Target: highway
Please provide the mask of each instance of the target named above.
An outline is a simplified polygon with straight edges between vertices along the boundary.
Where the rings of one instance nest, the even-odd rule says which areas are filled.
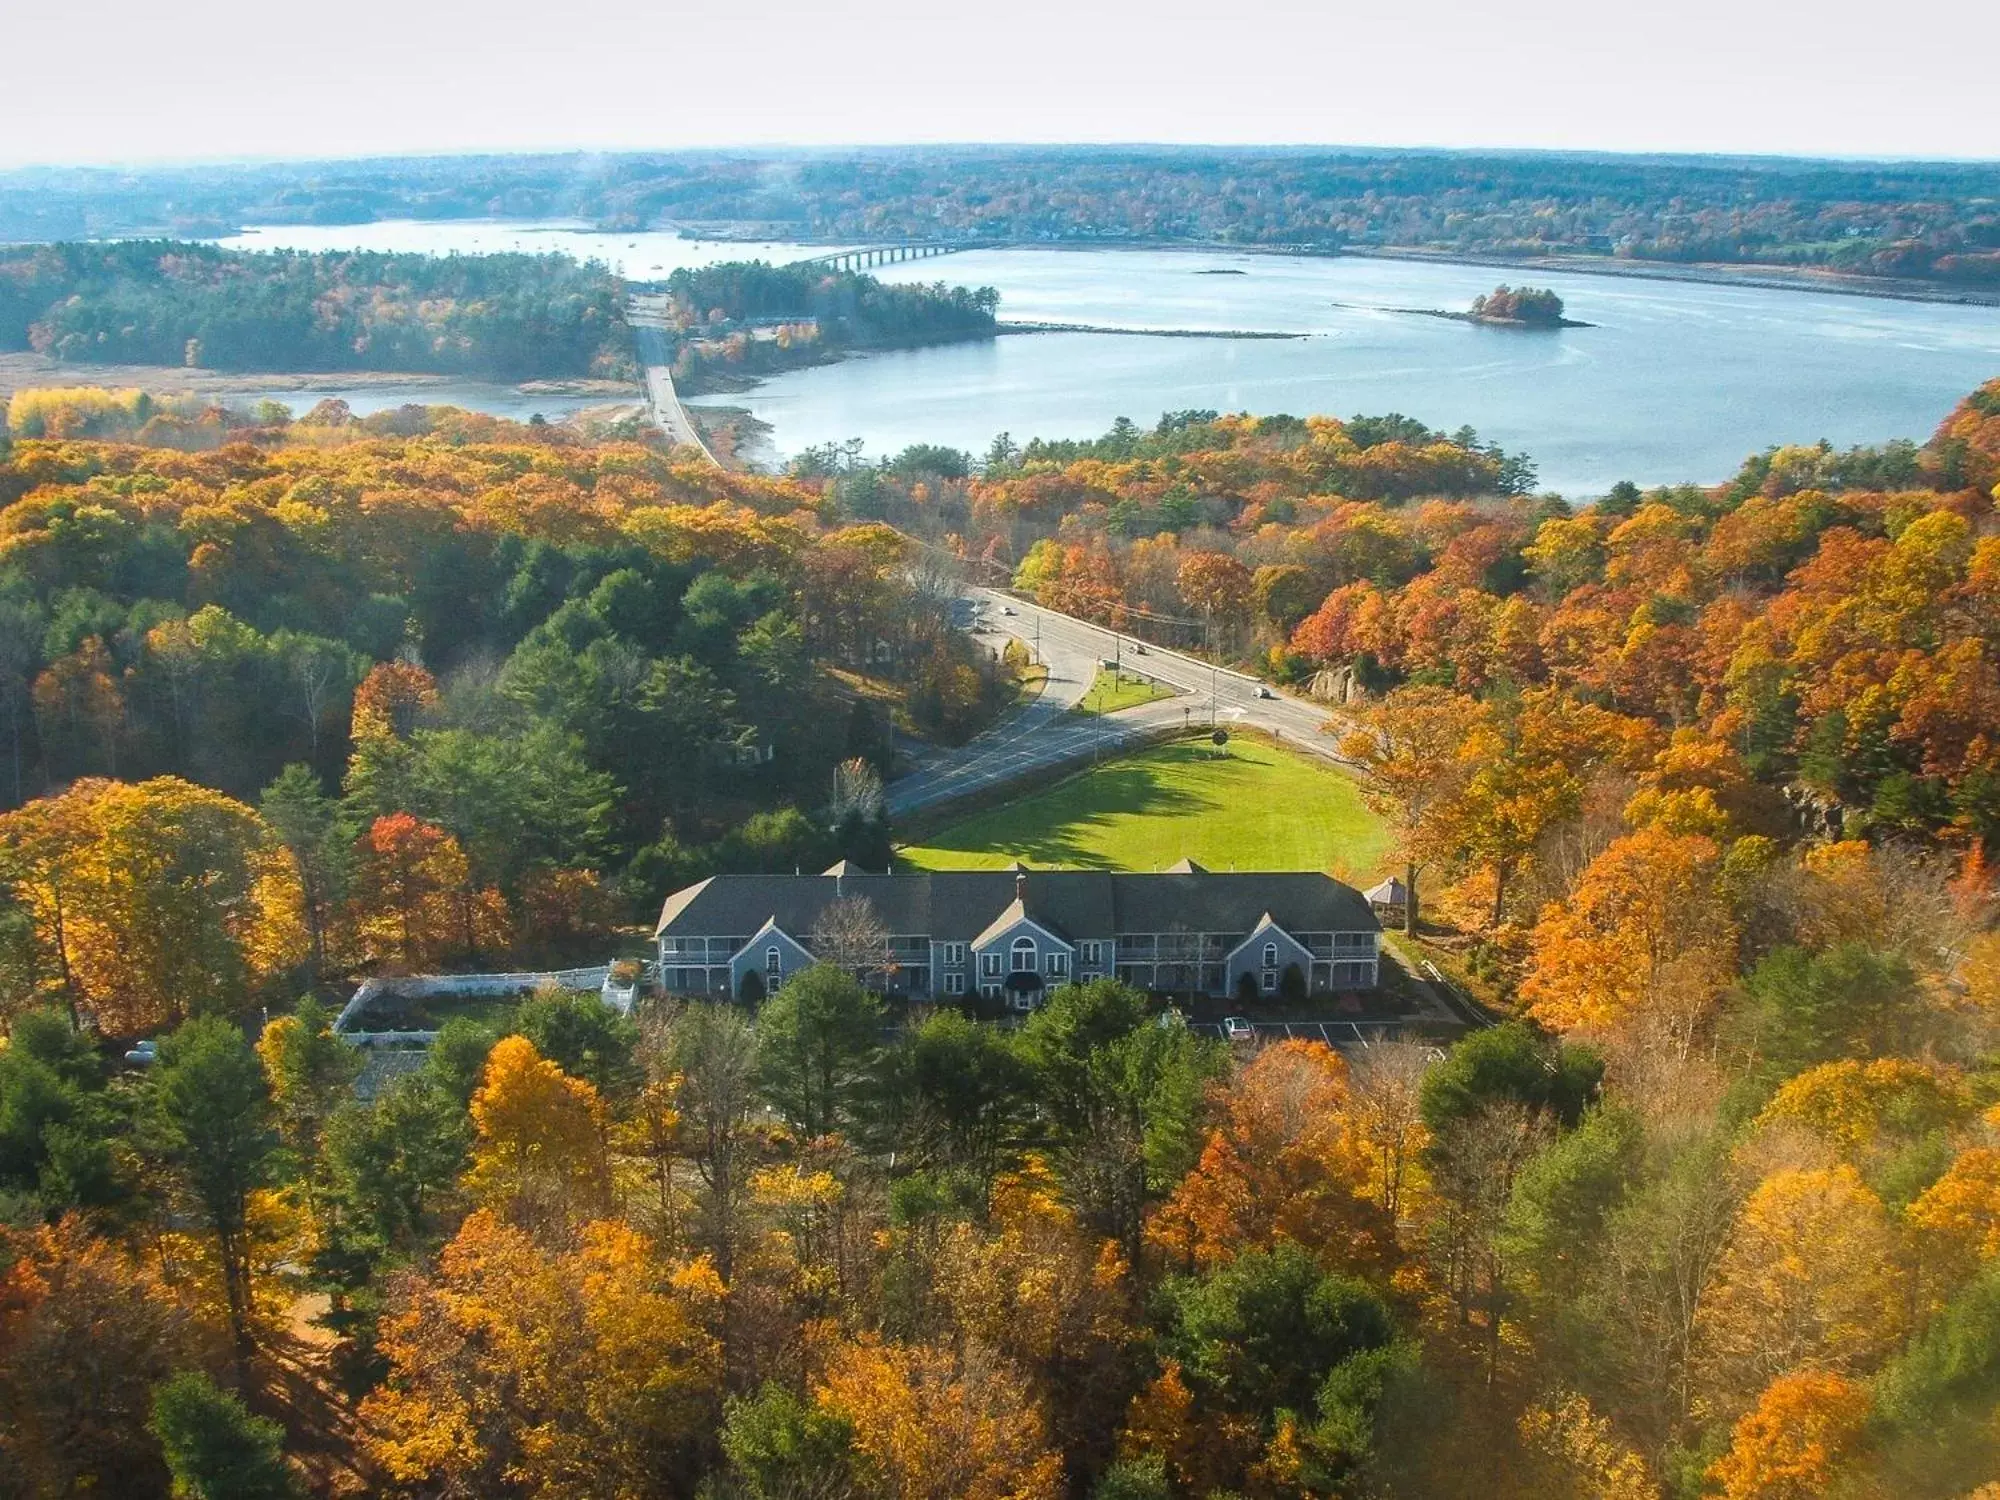
[[[1193,701],[1175,703],[1190,710],[1190,722],[1226,728],[1242,725],[1268,731],[1306,751],[1340,762],[1336,736],[1321,732],[1330,718],[1326,707],[1288,695],[1252,677],[1162,647],[1142,643],[1104,627],[1040,607],[993,589],[977,588],[969,590],[985,621],[1039,649],[1050,661],[1060,652],[1067,660],[1096,662],[1117,657],[1137,671],[1189,694]]]
[[[1023,601],[994,589],[968,588],[966,626],[983,642],[998,649],[1010,637],[1024,642],[1050,670],[1040,698],[961,748],[934,752],[886,789],[889,811],[895,817],[993,789],[1051,768],[1080,763],[1167,728],[1258,727],[1308,752],[1339,762],[1335,738],[1320,732],[1328,717],[1324,708],[1282,695],[1259,697],[1257,680]],[[1117,659],[1128,669],[1179,690],[1177,696],[1101,717],[1069,712],[1084,697],[1102,662]]]
[[[643,371],[649,412],[654,422],[675,444],[693,446],[716,467],[722,466],[708,448],[679,399],[668,364],[665,331],[665,294],[634,294],[628,306],[628,320],[633,329]]]

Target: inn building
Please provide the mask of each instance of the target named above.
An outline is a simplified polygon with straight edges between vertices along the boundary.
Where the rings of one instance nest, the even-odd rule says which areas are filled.
[[[1380,924],[1367,897],[1328,875],[1298,872],[1213,872],[1185,860],[1163,872],[1031,871],[1017,865],[1001,871],[869,873],[843,862],[818,875],[716,875],[668,896],[656,931],[660,980],[669,993],[717,998],[766,995],[814,960],[815,935],[830,930],[825,914],[838,903],[864,902],[888,938],[879,987],[911,999],[950,999],[974,995],[1032,1010],[1045,990],[1071,981],[1111,976],[1152,992],[1222,998],[1238,993],[1246,975],[1261,995],[1370,991],[1379,984]]]

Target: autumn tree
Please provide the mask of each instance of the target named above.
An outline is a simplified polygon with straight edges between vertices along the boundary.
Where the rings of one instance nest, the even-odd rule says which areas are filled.
[[[610,1184],[604,1134],[604,1107],[595,1088],[542,1057],[525,1037],[506,1036],[492,1049],[479,1090],[471,1097],[470,1112],[476,1136],[465,1188],[504,1217],[536,1231],[555,1231],[599,1215],[608,1204]]]
[[[1470,768],[1461,754],[1480,709],[1472,700],[1439,686],[1401,688],[1363,714],[1363,726],[1341,739],[1341,753],[1363,770],[1368,803],[1395,831],[1404,859],[1407,894],[1403,930],[1413,935],[1418,929],[1418,868],[1451,852],[1453,800],[1463,787]]]
[[[1249,1249],[1287,1242],[1308,1246],[1329,1265],[1349,1269],[1378,1268],[1394,1256],[1393,1224],[1382,1211],[1376,1189],[1373,1154],[1358,1127],[1345,1063],[1321,1042],[1286,1041],[1264,1049],[1239,1073],[1220,1100],[1221,1124],[1209,1137],[1198,1164],[1149,1220],[1149,1239],[1180,1265],[1209,1269]]]
[[[359,841],[354,890],[359,944],[367,956],[406,970],[427,967],[464,935],[469,870],[462,851],[450,834],[405,812],[378,817]]]
[[[1589,866],[1568,904],[1548,908],[1532,933],[1530,965],[1520,991],[1535,1018],[1565,1032],[1602,1033],[1632,1022],[1651,1023],[1671,1051],[1685,1058],[1719,991],[1734,972],[1734,931],[1729,905],[1718,882],[1720,853],[1711,839],[1650,826],[1613,843]]]
[[[1843,1164],[1828,1168],[1782,1168],[1767,1176],[1747,1198],[1717,1272],[1705,1319],[1709,1366],[1716,1390],[1746,1398],[1779,1375],[1805,1365],[1850,1373],[1864,1370],[1903,1334],[1907,1301],[1898,1295],[1902,1275],[1896,1234],[1883,1205],[1852,1167]]]
[[[1073,1467],[1089,1473],[1109,1458],[1106,1442],[1128,1396],[1127,1357],[1136,1337],[1131,1274],[1115,1244],[1092,1236],[1061,1198],[1060,1185],[1045,1161],[1033,1157],[993,1183],[983,1227],[963,1222],[951,1226],[934,1252],[936,1293],[958,1338],[999,1353],[1019,1370],[1046,1417],[1051,1438]]]
[[[107,1033],[132,1036],[197,1011],[240,1010],[255,986],[297,963],[306,950],[300,888],[294,864],[250,808],[216,793],[170,777],[136,784],[89,780],[0,820],[0,839],[13,854],[16,893],[30,911],[62,984]]]
[[[1047,1446],[1042,1412],[1025,1399],[1013,1372],[991,1355],[974,1347],[960,1360],[944,1350],[902,1344],[864,1335],[835,1346],[812,1388],[817,1405],[849,1424],[856,1449],[878,1492],[902,1500],[1055,1500],[1064,1492],[1061,1457]]]
[[[356,742],[383,736],[406,739],[414,732],[421,715],[438,704],[438,684],[428,671],[413,663],[398,660],[379,663],[368,672],[354,694],[351,735]]]
[[[207,1353],[201,1327],[155,1268],[117,1243],[94,1235],[84,1220],[73,1216],[37,1229],[0,1231],[0,1405],[0,1460],[23,1494],[50,1495],[95,1490],[108,1494],[144,1494],[163,1487],[159,1454],[145,1431],[154,1385]]]
[[[1807,1371],[1780,1377],[1764,1389],[1755,1407],[1734,1425],[1730,1450],[1710,1468],[1708,1477],[1721,1485],[1725,1500],[1805,1500],[1826,1494],[1862,1436],[1870,1402],[1865,1388],[1834,1372]]]
[[[644,1238],[613,1220],[581,1225],[572,1248],[553,1251],[483,1210],[470,1215],[440,1255],[434,1276],[408,1278],[380,1335],[389,1375],[363,1404],[371,1455],[392,1481],[479,1494],[618,1497],[686,1493],[693,1485],[699,1447],[716,1425],[722,1350],[712,1332],[723,1290],[705,1261],[682,1265],[663,1261]]]

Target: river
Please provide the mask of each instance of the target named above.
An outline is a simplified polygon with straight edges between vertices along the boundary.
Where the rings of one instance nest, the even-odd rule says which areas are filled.
[[[1583,497],[1624,477],[1643,484],[1724,479],[1749,454],[1772,444],[1829,440],[1839,446],[1927,436],[1956,399],[2000,371],[2000,308],[1537,270],[1524,279],[1555,289],[1586,328],[1540,331],[1493,328],[1396,312],[1395,308],[1461,309],[1507,274],[1492,267],[1358,258],[1303,258],[1174,250],[1003,249],[880,268],[882,279],[996,286],[1003,320],[1076,323],[1111,329],[1247,330],[1301,335],[1283,340],[1151,336],[1127,332],[1012,334],[990,342],[881,353],[781,375],[744,394],[711,399],[743,407],[768,424],[776,453],[860,436],[875,455],[923,441],[982,451],[993,435],[1079,437],[1104,432],[1119,415],[1150,425],[1163,411],[1193,408],[1344,415],[1400,411],[1443,429],[1473,425],[1483,438],[1534,458],[1544,487]],[[825,252],[822,247],[678,240],[664,233],[601,234],[566,225],[388,223],[354,227],[261,229],[224,243],[234,246],[451,250],[557,249],[605,260],[637,278],[718,259],[757,256],[776,261]]]

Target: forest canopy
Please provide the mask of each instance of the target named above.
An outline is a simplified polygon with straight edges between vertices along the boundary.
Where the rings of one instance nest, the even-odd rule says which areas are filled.
[[[880,465],[825,449],[784,480],[730,475],[653,448],[440,411],[232,427],[210,448],[23,436],[0,465],[0,652],[22,802],[0,816],[0,1493],[465,1495],[745,1500],[1986,1500],[2000,1481],[2000,668],[2000,381],[1967,396],[1923,446],[1771,448],[1723,486],[1615,490],[1582,511],[1509,480],[1507,457],[1404,416],[1276,418],[1184,411],[1083,444],[911,449]],[[864,906],[815,964],[741,1003],[652,996],[630,1016],[556,987],[444,1024],[427,1054],[352,1048],[316,997],[324,975],[425,969],[566,939],[603,954],[607,870],[655,896],[698,871],[889,858],[861,682],[976,699],[987,667],[950,627],[943,559],[1119,629],[1208,651],[1315,693],[1410,876],[1404,950],[1484,1012],[1462,1035],[1224,1044],[1171,1002],[1108,979],[1058,986],[1015,1027],[875,992],[889,937]],[[109,395],[72,403],[94,424],[164,420]],[[44,433],[70,425],[55,395],[32,413]]]
[[[0,349],[31,349],[65,362],[198,366],[227,371],[375,371],[443,373],[510,381],[566,377],[628,378],[634,370],[619,283],[604,267],[556,255],[436,256],[361,252],[232,252],[197,243],[137,239],[115,243],[70,243],[0,249]]]

